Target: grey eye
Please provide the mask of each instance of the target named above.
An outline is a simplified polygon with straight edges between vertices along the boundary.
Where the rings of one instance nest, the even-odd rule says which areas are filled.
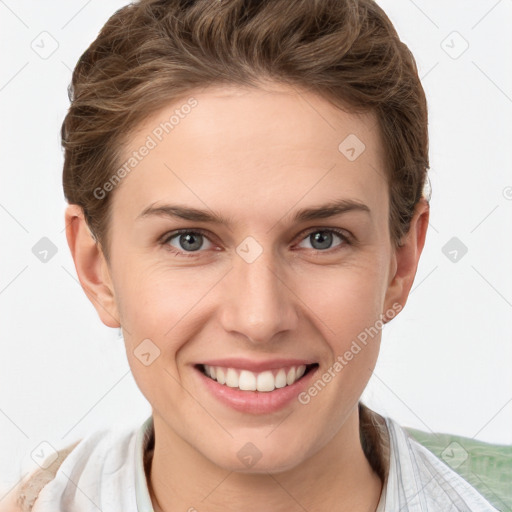
[[[330,230],[317,230],[310,233],[304,240],[310,241],[312,248],[316,250],[323,250],[332,248],[334,237],[339,238],[343,243],[344,241],[342,236],[334,231]]]
[[[170,237],[167,243],[177,249],[182,251],[191,252],[198,251],[202,246],[204,241],[208,240],[203,234],[192,231],[176,234]],[[179,246],[173,245],[172,241],[176,241],[177,239]]]

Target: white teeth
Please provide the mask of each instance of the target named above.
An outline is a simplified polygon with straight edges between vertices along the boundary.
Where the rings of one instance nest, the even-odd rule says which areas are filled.
[[[276,388],[282,388],[286,386],[287,384],[286,373],[284,369],[280,369],[277,374],[275,378],[275,384]]]
[[[257,390],[261,392],[267,392],[275,390],[275,379],[271,371],[265,371],[258,374],[257,381]]]
[[[204,365],[204,370],[205,374],[220,384],[246,391],[270,392],[277,388],[282,388],[295,382],[303,376],[306,370],[306,365],[301,365],[297,367],[293,366],[288,369],[288,371],[284,368],[279,369],[276,374],[269,370],[257,374],[247,370],[237,370],[233,368],[226,368]]]
[[[255,391],[257,387],[255,375],[251,372],[244,370],[242,370],[240,374],[238,386],[241,390]]]
[[[226,385],[230,387],[238,387],[239,383],[239,378],[237,373],[234,369],[230,368],[227,369],[226,378]]]
[[[221,368],[216,368],[215,372],[216,374],[216,379],[220,384],[224,384],[226,383],[226,379],[224,370]]]

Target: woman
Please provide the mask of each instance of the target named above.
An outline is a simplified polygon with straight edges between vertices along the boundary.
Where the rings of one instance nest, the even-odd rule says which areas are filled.
[[[411,289],[428,226],[429,204],[423,193],[428,167],[427,104],[413,58],[384,13],[372,0],[277,0],[261,2],[246,0],[142,0],[116,12],[80,59],[72,75],[71,106],[62,127],[67,238],[81,284],[105,326],[122,328],[129,363],[137,384],[152,406],[152,416],[136,431],[121,435],[99,431],[69,448],[21,487],[16,507],[34,512],[87,510],[118,511],[306,510],[310,511],[495,510],[482,496],[393,422],[364,407],[359,400],[377,361],[382,327],[402,310]]]

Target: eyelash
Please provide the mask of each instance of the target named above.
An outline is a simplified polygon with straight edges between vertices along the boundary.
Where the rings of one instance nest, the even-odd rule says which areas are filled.
[[[193,251],[189,253],[180,251],[169,245],[169,241],[178,235],[188,233],[199,234],[205,237],[213,243],[208,236],[207,232],[200,228],[192,229],[183,228],[164,235],[164,236],[160,243],[163,246],[169,251],[179,257],[197,257],[197,253],[202,251]],[[345,232],[347,231],[336,228],[310,228],[298,235],[302,237],[300,241],[304,240],[308,236],[314,233],[321,232],[330,232],[334,233],[340,237],[343,243],[332,249],[320,250],[316,250],[317,253],[330,253],[341,249],[346,245],[353,245],[353,241],[351,239]]]

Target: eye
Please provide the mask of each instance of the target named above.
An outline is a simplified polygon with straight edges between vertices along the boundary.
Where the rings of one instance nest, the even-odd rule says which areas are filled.
[[[320,228],[314,228],[314,230],[310,230],[304,239],[304,241],[308,241],[312,244],[312,249],[323,252],[332,248],[331,246],[333,242],[333,236],[338,238],[342,241],[333,248],[336,249],[351,243],[347,235],[341,230],[332,228],[328,229]]]
[[[171,233],[163,239],[161,243],[169,248],[169,250],[179,256],[195,256],[192,254],[185,254],[188,252],[196,252],[203,248],[204,241],[207,240],[211,245],[211,243],[204,233],[199,230],[194,230],[182,229]],[[172,245],[174,241],[176,245]],[[212,247],[205,247],[208,249]]]
[[[198,229],[193,230],[189,229],[181,229],[165,235],[160,243],[177,256],[191,257],[195,257],[197,252],[201,252],[200,249],[211,249],[213,245],[206,234],[202,230]],[[351,245],[350,236],[342,230],[333,228],[315,228],[309,230],[308,234],[304,235],[303,241],[310,241],[313,250],[321,252],[326,252],[330,249],[336,250],[346,245]],[[341,242],[334,247],[331,247],[334,239],[333,236],[339,238]],[[210,245],[206,247],[204,245],[205,240]]]

